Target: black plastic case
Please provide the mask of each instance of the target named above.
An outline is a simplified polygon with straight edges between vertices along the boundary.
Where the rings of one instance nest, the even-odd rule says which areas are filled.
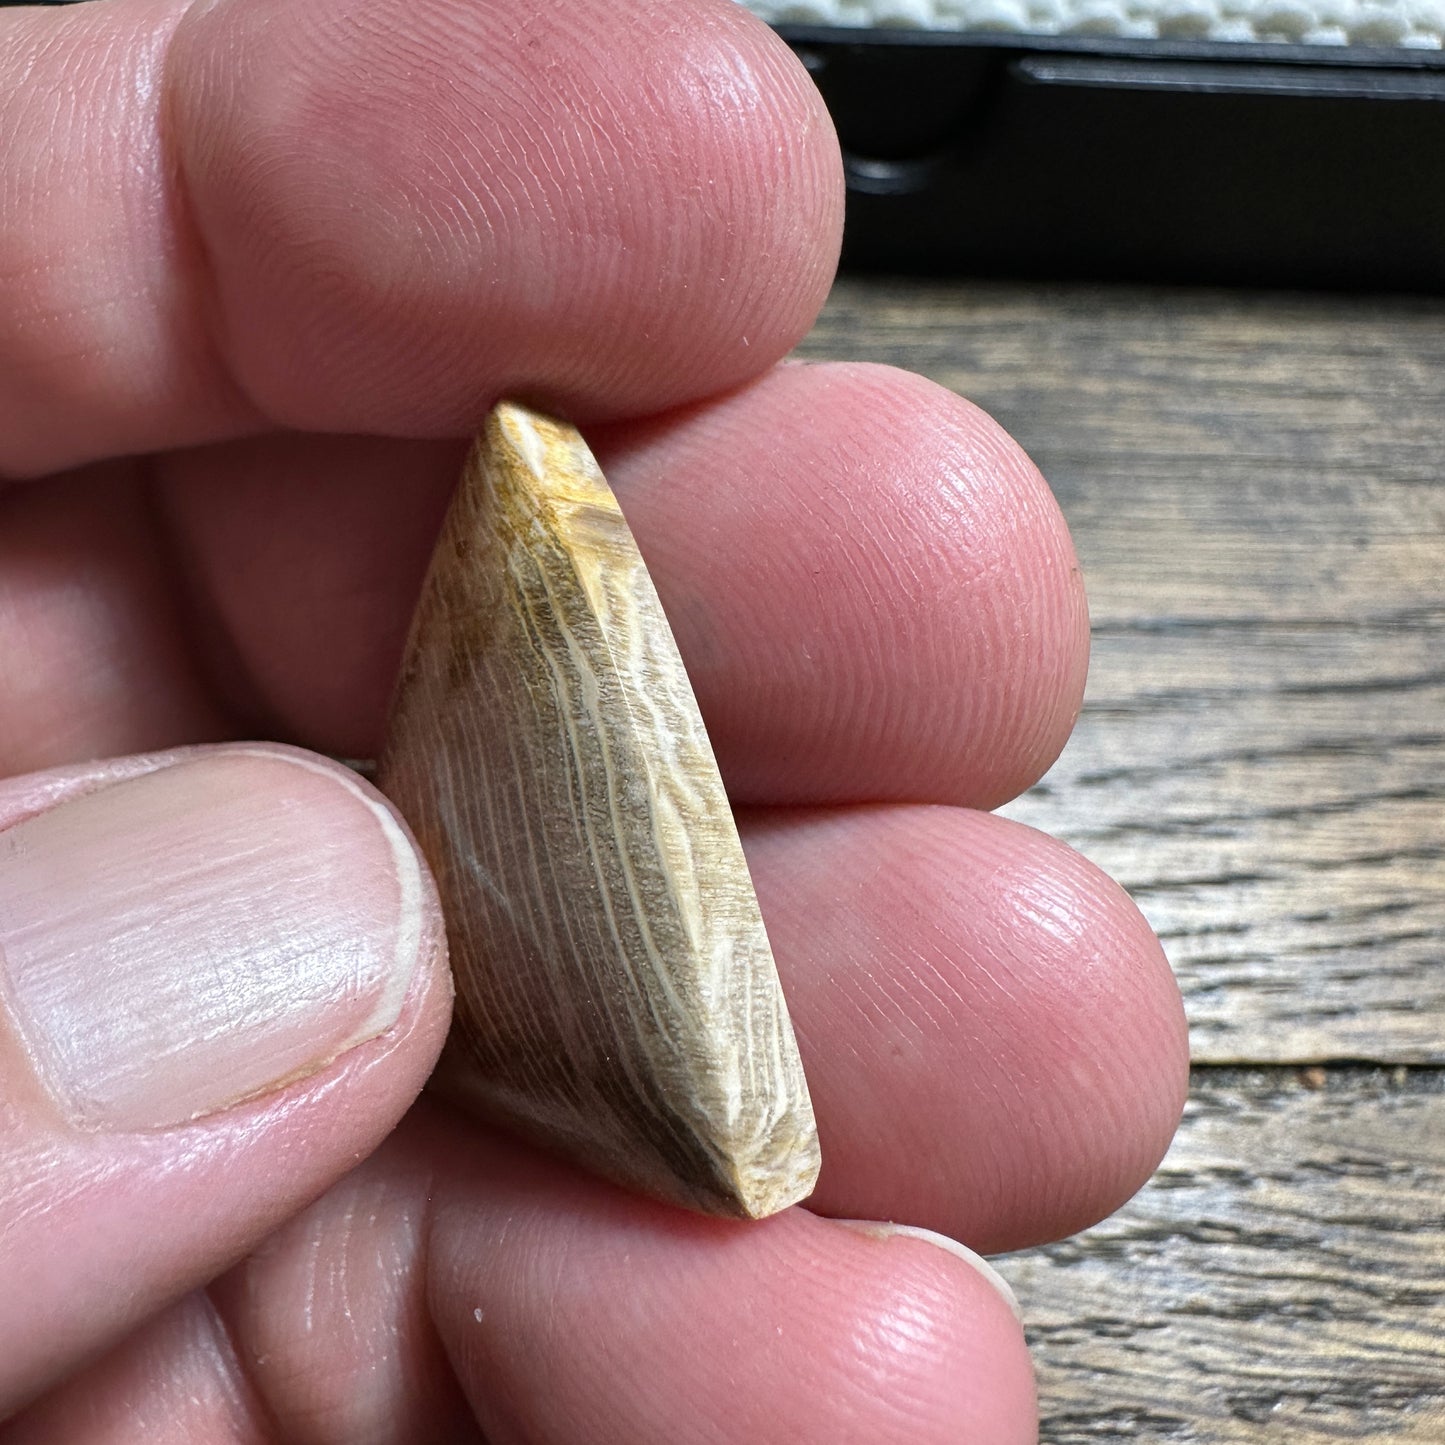
[[[844,263],[865,268],[1433,291],[1445,289],[1445,53],[1425,50],[1067,38],[779,27],[819,84],[842,137],[849,187]]]

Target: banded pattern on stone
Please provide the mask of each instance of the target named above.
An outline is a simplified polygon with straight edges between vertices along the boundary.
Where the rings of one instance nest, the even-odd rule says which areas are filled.
[[[614,496],[577,431],[514,404],[498,406],[470,457],[425,583],[394,705],[379,781],[410,822],[439,880],[457,987],[456,1019],[439,1080],[457,1098],[630,1187],[708,1212],[761,1218],[807,1195],[819,1169],[817,1137],[801,1063],[734,822],[691,688],[651,580]]]

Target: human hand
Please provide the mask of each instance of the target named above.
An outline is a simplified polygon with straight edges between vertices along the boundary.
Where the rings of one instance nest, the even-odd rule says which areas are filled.
[[[0,503],[0,1132],[0,1419],[0,1440],[552,1441],[567,1445],[1032,1439],[1035,1414],[1024,1340],[1005,1300],[963,1253],[835,1220],[892,1218],[998,1251],[1052,1238],[1102,1216],[1140,1184],[1165,1148],[1182,1101],[1186,1052],[1178,997],[1155,940],[1123,894],[1061,845],[984,812],[1032,783],[1061,747],[1081,698],[1088,626],[1065,527],[1036,471],[987,418],[937,387],[879,367],[775,365],[822,305],[836,253],[841,197],[836,147],[812,88],[779,44],[730,0],[457,1],[101,0],[70,10],[1,12],[0,469],[21,480]],[[583,421],[656,575],[734,800],[812,1086],[825,1163],[811,1204],[754,1226],[698,1218],[623,1195],[416,1097],[444,1036],[449,998],[440,921],[423,868],[377,795],[313,753],[223,740],[265,735],[344,757],[374,754],[411,603],[470,428],[502,394],[525,396]]]

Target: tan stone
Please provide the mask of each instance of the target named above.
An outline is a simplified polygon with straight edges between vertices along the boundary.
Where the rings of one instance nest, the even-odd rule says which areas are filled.
[[[813,1115],[793,1034],[736,829],[698,709],[653,585],[615,498],[577,431],[512,404],[498,406],[470,457],[438,546],[413,626],[379,777],[417,834],[441,887],[458,996],[456,1018],[438,1080],[458,1099],[626,1186],[708,1212],[761,1218],[809,1194],[820,1163]]]

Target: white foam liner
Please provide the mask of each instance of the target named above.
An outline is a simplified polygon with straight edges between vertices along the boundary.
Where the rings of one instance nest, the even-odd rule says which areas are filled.
[[[804,24],[840,27],[904,27],[933,30],[1243,42],[1275,41],[1295,44],[1393,46],[1441,49],[1445,30],[1445,0],[745,0],[749,8],[772,24]]]

